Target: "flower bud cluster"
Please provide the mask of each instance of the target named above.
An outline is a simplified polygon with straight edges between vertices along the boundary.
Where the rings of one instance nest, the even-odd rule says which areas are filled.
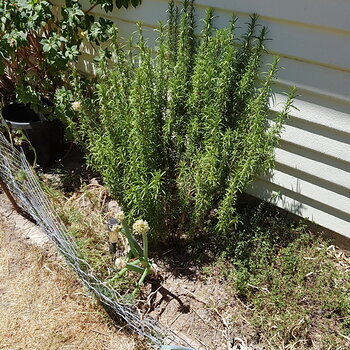
[[[81,102],[77,101],[76,101],[72,103],[72,107],[74,111],[79,111],[81,107]]]
[[[135,234],[140,234],[138,235],[146,234],[150,229],[147,221],[143,220],[136,220],[134,224],[133,225],[133,230]]]

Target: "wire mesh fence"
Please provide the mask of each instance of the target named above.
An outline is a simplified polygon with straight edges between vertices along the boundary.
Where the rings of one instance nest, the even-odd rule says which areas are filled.
[[[91,291],[106,309],[109,314],[114,318],[127,325],[133,332],[146,339],[152,348],[158,349],[164,345],[175,344],[189,347],[190,345],[185,340],[170,329],[161,325],[158,321],[150,317],[144,317],[135,306],[123,303],[122,294],[108,286],[94,275],[91,268],[87,262],[79,257],[78,249],[72,237],[55,211],[44,191],[36,174],[25,158],[24,154],[16,149],[6,138],[2,132],[0,132],[0,177],[15,200],[18,206],[34,220],[37,224],[48,236],[66,260],[73,270],[80,278],[89,291]]]

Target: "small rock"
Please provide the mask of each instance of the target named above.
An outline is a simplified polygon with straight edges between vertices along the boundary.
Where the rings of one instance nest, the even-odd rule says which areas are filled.
[[[117,213],[121,211],[121,208],[117,201],[113,200],[109,202],[107,207],[108,209],[108,213],[109,211],[112,215]]]

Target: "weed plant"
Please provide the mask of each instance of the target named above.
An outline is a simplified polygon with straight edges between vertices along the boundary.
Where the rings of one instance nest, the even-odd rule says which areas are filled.
[[[222,278],[229,282],[235,293],[247,306],[245,317],[259,332],[262,343],[267,344],[269,349],[348,349],[350,329],[349,325],[350,309],[350,275],[348,263],[340,264],[342,254],[321,237],[311,234],[303,223],[297,224],[291,223],[279,212],[273,211],[264,204],[256,208],[250,207],[242,215],[242,224],[237,228],[235,238],[227,248],[223,258],[203,269],[210,277],[218,271]]]
[[[89,264],[89,273],[93,273],[98,278],[103,281],[109,280],[119,272],[119,268],[115,264],[115,256],[109,253],[108,244],[108,233],[106,223],[109,213],[106,212],[105,205],[107,198],[107,191],[103,186],[90,184],[83,184],[74,194],[70,193],[64,192],[65,183],[61,183],[61,186],[56,185],[56,190],[43,183],[44,189],[48,194],[58,214],[77,244],[79,257]],[[129,294],[135,289],[134,282],[139,276],[135,273],[131,272],[122,279],[115,279],[110,285],[123,295]],[[124,258],[124,246],[122,242],[118,240],[118,254]],[[82,265],[81,268],[86,270],[86,265]],[[77,181],[72,176],[71,181]]]
[[[236,18],[233,14],[229,28],[214,29],[212,9],[208,9],[199,36],[195,34],[195,26],[193,1],[186,0],[180,10],[172,1],[169,6],[169,17],[166,24],[159,23],[156,51],[149,48],[139,25],[136,45],[118,43],[116,29],[111,39],[111,60],[105,52],[99,59],[96,90],[84,87],[76,74],[72,74],[72,91],[58,90],[55,103],[56,113],[66,120],[68,132],[86,148],[88,163],[101,174],[113,197],[118,199],[130,219],[144,218],[148,221],[152,230],[152,234],[165,239],[169,233],[198,232],[209,222],[222,235],[231,235],[241,220],[236,208],[237,197],[256,177],[273,167],[273,151],[278,141],[283,123],[292,105],[294,89],[290,93],[281,112],[276,115],[273,123],[269,125],[269,101],[272,95],[271,87],[278,68],[277,56],[264,74],[260,72],[261,61],[265,48],[267,28],[259,26],[257,16],[251,15],[245,35],[236,38]],[[66,109],[73,101],[77,102],[74,109]]]

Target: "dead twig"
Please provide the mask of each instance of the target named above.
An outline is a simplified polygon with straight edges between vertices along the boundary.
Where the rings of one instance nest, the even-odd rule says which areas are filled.
[[[88,330],[98,334],[102,335],[106,337],[110,337],[110,336],[106,334],[93,329],[90,329]]]
[[[229,323],[217,309],[217,308],[212,309],[215,311],[215,312],[220,318],[224,326],[227,328],[229,327]]]
[[[182,314],[183,313],[179,313],[171,322],[170,325],[166,326],[169,328],[171,328],[171,327],[179,318]]]
[[[270,292],[267,288],[261,287],[256,286],[249,283],[247,283],[247,285],[254,289],[261,291],[263,291],[267,293],[271,293]]]
[[[339,335],[345,339],[350,342],[350,337],[346,336],[339,332],[338,333]]]
[[[199,317],[201,321],[212,328],[216,331],[222,331],[219,328],[214,326],[209,322],[202,317],[197,311],[198,310],[192,310],[198,317],[198,319]]]
[[[199,302],[205,305],[207,305],[207,302],[199,298],[192,292],[183,287],[181,287],[190,297]]]

